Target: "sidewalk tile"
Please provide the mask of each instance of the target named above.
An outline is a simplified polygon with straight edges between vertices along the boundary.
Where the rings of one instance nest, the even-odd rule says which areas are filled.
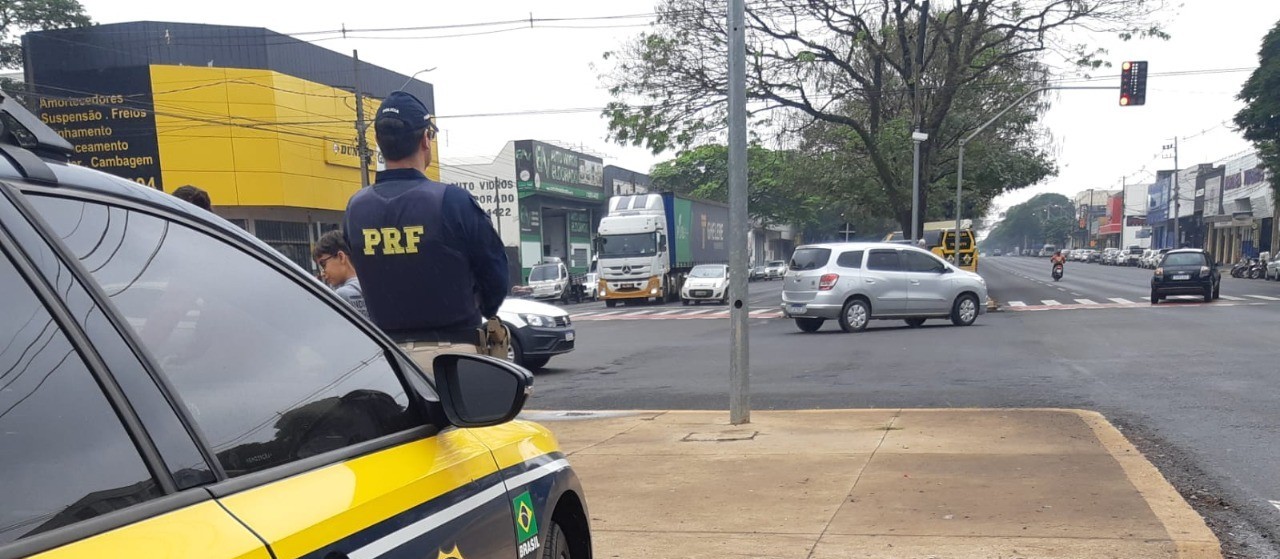
[[[829,533],[850,535],[901,534],[932,536],[1045,537],[1082,537],[1112,539],[1169,539],[1169,535],[1114,458],[1106,455],[1053,455],[877,454],[848,500],[833,520]]]
[[[658,533],[690,531],[717,532],[761,532],[817,536],[844,500],[857,474],[867,462],[868,455],[835,455],[756,458],[742,455],[685,456],[677,461],[665,456],[579,454],[572,458],[590,501],[593,528],[597,530],[643,530]]]
[[[1177,547],[1170,541],[1146,541],[1067,538],[1058,539],[1040,538],[970,538],[903,536],[825,536],[818,544],[812,559],[860,559],[864,558],[887,559],[982,559],[1005,558],[1082,559],[1179,558]]]
[[[894,422],[893,428],[878,452],[883,453],[1020,454],[1106,454],[1106,449],[1100,446],[1092,428],[1073,411],[1025,410],[968,411],[964,410],[904,410]]]
[[[752,533],[705,533],[609,531],[597,529],[593,534],[594,557],[605,559],[807,559],[816,536],[804,536]]]

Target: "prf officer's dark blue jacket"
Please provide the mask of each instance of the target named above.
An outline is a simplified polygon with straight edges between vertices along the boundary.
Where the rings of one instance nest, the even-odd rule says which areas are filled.
[[[348,203],[343,227],[371,320],[397,341],[462,341],[475,338],[475,330],[485,317],[494,317],[509,288],[507,258],[501,241],[486,215],[469,193],[457,187],[429,180],[416,169],[395,169],[379,172],[375,184],[356,193]]]

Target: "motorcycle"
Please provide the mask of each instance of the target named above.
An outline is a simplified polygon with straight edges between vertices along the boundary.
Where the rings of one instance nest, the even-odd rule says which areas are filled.
[[[1234,264],[1229,274],[1234,278],[1243,278],[1248,271],[1252,264],[1248,259],[1243,258],[1235,264]]]
[[[1055,281],[1059,281],[1063,277],[1064,269],[1063,264],[1059,263],[1054,265],[1052,271],[1052,276]]]
[[[1260,279],[1266,274],[1266,261],[1261,259],[1253,259],[1253,261],[1249,268],[1247,275],[1249,279]]]

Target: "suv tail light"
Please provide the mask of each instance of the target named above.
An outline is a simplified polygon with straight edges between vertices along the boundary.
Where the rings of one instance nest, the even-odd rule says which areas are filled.
[[[818,287],[820,291],[827,291],[833,289],[838,281],[839,277],[837,274],[825,274],[820,279]]]

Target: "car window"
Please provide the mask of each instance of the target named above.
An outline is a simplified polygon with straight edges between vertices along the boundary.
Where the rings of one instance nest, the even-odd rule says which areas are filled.
[[[4,254],[0,252],[0,289],[4,294],[4,312],[0,313],[0,430],[4,451],[0,456],[0,545],[159,497],[161,492],[120,420],[83,361],[52,317]]]
[[[837,260],[837,266],[853,269],[859,269],[862,267],[863,251],[859,250],[857,251],[848,251],[841,253]]]
[[[1206,261],[1202,253],[1172,253],[1166,255],[1162,265],[1166,267],[1179,266],[1202,266],[1206,265]]]
[[[882,250],[871,250],[868,256],[867,268],[870,270],[885,271],[900,271],[902,268],[900,264],[898,251],[894,250],[880,249]]]
[[[940,260],[933,256],[912,250],[904,250],[901,256],[903,260],[903,267],[906,271],[928,273],[938,273],[946,268],[945,264]]]
[[[790,263],[790,269],[796,271],[813,270],[826,266],[830,258],[831,250],[826,248],[799,248],[793,254]]]
[[[726,268],[722,266],[697,266],[691,270],[690,277],[699,278],[721,278],[725,277]]]
[[[333,307],[265,263],[217,239],[177,223],[116,207],[58,198],[32,197],[33,204],[43,213],[74,254],[81,259],[161,367],[206,437],[228,476],[241,475],[393,433],[415,425],[404,388],[381,347]],[[128,233],[120,236],[111,251],[94,250],[107,233],[99,224],[122,223]]]

